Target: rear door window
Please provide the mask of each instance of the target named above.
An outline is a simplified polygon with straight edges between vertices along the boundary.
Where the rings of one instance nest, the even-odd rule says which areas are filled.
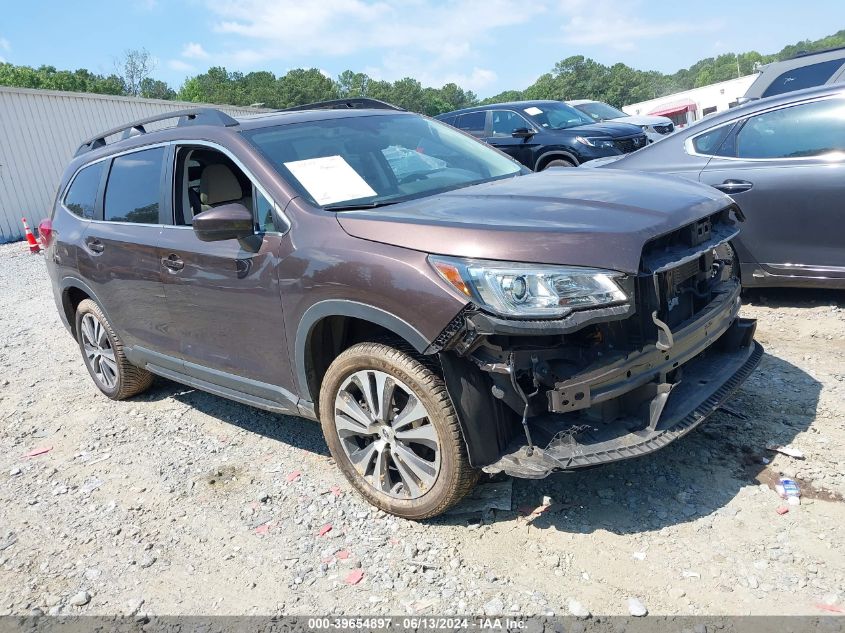
[[[806,88],[824,85],[843,64],[845,60],[841,59],[826,61],[797,68],[784,72],[777,77],[762,94],[763,98]]]
[[[736,156],[741,158],[762,159],[781,159],[819,156],[836,152],[845,152],[845,99],[827,99],[778,109],[749,118],[738,133],[736,139]]]
[[[96,199],[106,161],[102,161],[81,169],[74,179],[64,199],[64,206],[73,213],[78,216],[89,219],[93,219],[96,203]]]
[[[108,221],[153,224],[159,224],[159,208],[161,196],[161,176],[165,150],[164,146],[118,156],[113,160],[106,187],[104,202],[104,219]]]
[[[486,111],[481,111],[479,112],[475,112],[463,114],[457,117],[455,125],[458,129],[465,131],[476,136],[483,136],[485,131]]]

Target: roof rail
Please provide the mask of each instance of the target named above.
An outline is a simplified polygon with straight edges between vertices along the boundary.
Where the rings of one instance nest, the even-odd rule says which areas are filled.
[[[113,135],[123,132],[122,140],[138,135],[147,133],[145,128],[148,124],[178,117],[177,127],[193,125],[206,125],[232,127],[238,125],[238,121],[220,110],[213,108],[192,108],[183,110],[174,111],[143,119],[111,129],[87,140],[80,145],[74,156],[79,156],[87,152],[106,146],[106,138]]]
[[[356,98],[340,99],[319,102],[282,109],[278,111],[296,111],[320,109],[384,109],[400,111],[407,111],[403,108],[377,99],[362,97],[354,97]]]

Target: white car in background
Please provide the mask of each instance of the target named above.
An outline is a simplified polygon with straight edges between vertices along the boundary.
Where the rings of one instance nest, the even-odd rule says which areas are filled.
[[[572,100],[564,102],[586,114],[598,122],[611,121],[633,124],[639,126],[647,136],[649,142],[654,142],[675,131],[674,123],[667,117],[661,116],[641,115],[631,116],[620,110],[604,102],[589,100]]]

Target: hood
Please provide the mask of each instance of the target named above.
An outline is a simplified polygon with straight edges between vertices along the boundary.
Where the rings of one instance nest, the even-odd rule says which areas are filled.
[[[596,267],[634,273],[638,272],[642,248],[647,241],[731,205],[731,199],[712,188],[676,177],[615,170],[589,170],[581,168],[553,170],[491,182],[425,198],[371,210],[339,212],[336,217],[343,229],[352,236],[434,254],[497,260]]]
[[[626,123],[638,126],[668,125],[674,123],[668,117],[647,115],[631,115],[633,116],[620,117],[612,120],[613,122],[622,123]]]
[[[605,121],[605,122],[581,125],[558,130],[543,128],[544,132],[555,134],[558,133],[564,133],[571,136],[607,137],[616,138],[642,134],[641,128],[627,123],[622,123],[615,121]]]

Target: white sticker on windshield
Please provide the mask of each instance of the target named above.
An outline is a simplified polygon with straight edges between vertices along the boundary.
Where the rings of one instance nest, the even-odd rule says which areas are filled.
[[[525,110],[523,111],[532,116],[534,116],[542,114],[542,110],[534,106],[523,109]]]
[[[367,183],[349,164],[342,156],[334,155],[325,157],[286,162],[284,164],[317,202],[322,205],[354,200],[377,195]]]

